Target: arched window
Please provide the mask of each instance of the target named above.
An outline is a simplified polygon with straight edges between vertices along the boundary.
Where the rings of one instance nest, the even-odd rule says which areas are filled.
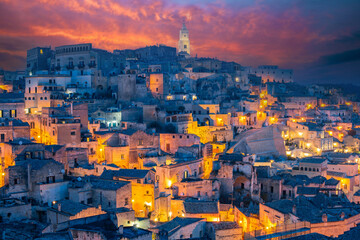
[[[188,178],[189,174],[190,173],[186,170],[185,169],[183,177],[184,179]]]

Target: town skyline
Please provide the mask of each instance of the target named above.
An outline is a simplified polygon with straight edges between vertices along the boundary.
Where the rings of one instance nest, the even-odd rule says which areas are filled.
[[[335,240],[360,239],[360,28],[360,1],[280,0],[136,0],[132,1],[114,0],[29,1],[13,0],[0,0],[0,236],[4,239],[55,240],[268,240],[281,239],[296,240],[321,239]]]
[[[134,49],[151,45],[162,44],[173,47],[177,46],[178,30],[185,19],[192,42],[192,56],[216,58],[227,61],[234,61],[244,66],[273,65],[294,69],[295,81],[302,83],[357,83],[359,72],[359,26],[356,13],[359,3],[351,0],[341,6],[332,0],[326,4],[320,2],[314,3],[294,1],[292,3],[273,1],[245,1],[237,2],[227,1],[220,3],[216,1],[202,1],[193,4],[189,1],[156,2],[148,1],[135,1],[131,3],[120,1],[105,1],[98,3],[91,1],[74,1],[72,5],[68,3],[63,4],[35,1],[30,4],[18,4],[22,1],[2,1],[0,4],[2,13],[0,17],[0,67],[6,70],[25,69],[26,50],[36,46],[54,46],[83,43],[92,43],[94,47],[111,51],[117,49]],[[52,16],[44,22],[45,16]]]

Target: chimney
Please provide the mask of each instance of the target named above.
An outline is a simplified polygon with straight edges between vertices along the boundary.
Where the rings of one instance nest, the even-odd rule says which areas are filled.
[[[325,224],[326,223],[328,219],[327,220],[327,215],[325,212],[322,216],[322,220]]]
[[[57,208],[58,211],[61,212],[61,203],[58,203]]]
[[[122,235],[123,235],[123,225],[120,225],[118,229],[118,233]]]
[[[295,216],[297,212],[297,211],[295,203],[292,208],[292,212]]]
[[[28,174],[27,178],[28,190],[30,193],[32,190],[31,175],[31,166],[29,162],[28,165],[28,171],[27,175]]]

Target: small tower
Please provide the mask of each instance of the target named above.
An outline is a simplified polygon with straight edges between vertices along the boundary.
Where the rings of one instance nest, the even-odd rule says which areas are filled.
[[[190,55],[190,47],[189,32],[185,25],[185,23],[183,23],[183,25],[180,31],[178,46],[178,53],[186,53]]]

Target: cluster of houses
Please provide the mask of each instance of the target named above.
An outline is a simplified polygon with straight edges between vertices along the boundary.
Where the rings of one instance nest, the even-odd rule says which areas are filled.
[[[346,89],[323,85],[302,86],[293,82],[293,71],[273,66],[246,67],[234,62],[227,62],[216,59],[191,57],[189,33],[185,25],[181,28],[178,49],[161,45],[132,50],[115,50],[111,52],[94,48],[90,43],[54,47],[36,47],[27,52],[27,69],[22,72],[0,71],[0,230],[4,239],[61,239],[65,240],[96,239],[108,240],[135,239],[139,240],[164,239],[311,239],[356,239],[360,230],[360,181],[359,177],[360,155],[360,97],[350,93]]]

